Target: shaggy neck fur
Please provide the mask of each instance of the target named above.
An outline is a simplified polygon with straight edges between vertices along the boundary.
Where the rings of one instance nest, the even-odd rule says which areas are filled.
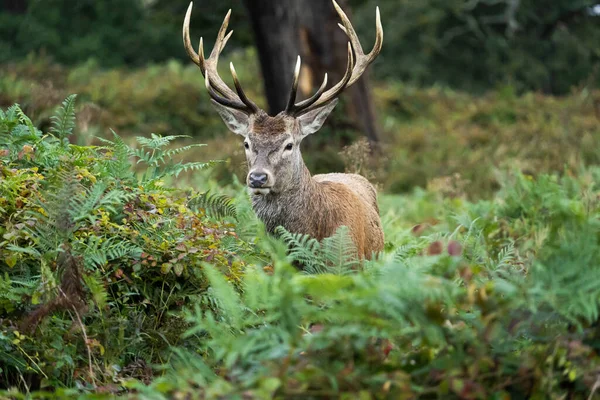
[[[312,222],[313,218],[311,217],[320,202],[322,196],[318,183],[314,181],[307,167],[302,163],[297,174],[295,184],[289,187],[285,191],[274,193],[272,192],[266,195],[253,195],[252,200],[253,208],[259,218],[264,222],[268,232],[273,233],[277,226],[282,226],[289,231],[296,232],[309,233],[311,230],[309,226]]]

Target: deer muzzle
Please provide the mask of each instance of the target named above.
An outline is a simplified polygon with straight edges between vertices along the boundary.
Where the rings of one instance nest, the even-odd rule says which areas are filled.
[[[273,183],[270,172],[260,169],[262,170],[254,170],[249,173],[247,179],[247,184],[252,194],[267,194],[269,193]]]

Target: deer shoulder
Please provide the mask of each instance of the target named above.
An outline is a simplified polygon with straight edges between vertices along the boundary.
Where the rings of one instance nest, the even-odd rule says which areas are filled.
[[[376,191],[372,184],[363,176],[356,174],[348,174],[334,173],[330,174],[316,175],[312,178],[322,185],[324,189],[328,193],[327,197],[333,218],[326,220],[325,225],[328,232],[320,238],[331,236],[339,226],[347,226],[357,249],[359,256],[370,259],[372,252],[382,251],[384,243],[384,238],[380,220]]]

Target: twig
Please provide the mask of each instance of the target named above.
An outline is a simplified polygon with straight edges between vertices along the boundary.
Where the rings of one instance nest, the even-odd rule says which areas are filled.
[[[600,376],[599,374],[593,386],[590,394],[588,398],[588,400],[591,400],[594,396],[595,393],[600,386]]]
[[[24,386],[28,396],[29,394],[30,396],[30,392],[29,387],[23,376],[21,372],[19,370],[19,376],[21,380],[22,381]]]
[[[95,375],[93,371],[92,354],[91,349],[88,343],[88,338],[85,327],[76,308],[72,303],[71,306],[75,314],[78,323],[81,329],[88,356],[88,364],[90,377],[92,380],[93,387],[97,387],[96,382]],[[60,294],[66,298],[66,294],[59,288]]]

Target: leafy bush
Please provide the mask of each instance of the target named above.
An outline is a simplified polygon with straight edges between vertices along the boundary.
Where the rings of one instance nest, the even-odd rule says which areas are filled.
[[[492,200],[468,201],[463,195],[449,196],[444,190],[417,190],[406,196],[382,195],[381,204],[387,249],[374,260],[362,262],[346,257],[352,245],[344,228],[320,244],[304,236],[280,230],[281,239],[269,237],[251,215],[249,202],[240,185],[221,189],[234,193],[237,224],[229,215],[231,203],[213,195],[188,193],[166,187],[167,176],[185,168],[185,164],[170,159],[180,151],[166,147],[173,137],[137,138],[140,147],[132,149],[116,135],[99,148],[68,144],[74,98],[69,97],[56,114],[52,131],[42,135],[16,105],[0,115],[1,200],[0,285],[0,338],[3,382],[12,388],[4,394],[17,398],[111,397],[118,393],[133,398],[479,398],[594,398],[599,387],[600,231],[600,168],[590,166],[562,176],[547,173],[536,177],[516,171],[499,176],[500,188]],[[134,175],[129,164],[130,157],[148,166]],[[221,209],[217,218],[211,218],[197,205]],[[301,272],[290,265],[298,261],[310,268]],[[28,392],[41,387],[49,392]]]
[[[17,385],[23,388],[71,386],[75,381],[99,383],[121,376],[146,376],[150,370],[149,364],[167,360],[169,346],[183,343],[179,336],[188,328],[179,310],[183,304],[201,302],[207,287],[200,265],[207,260],[236,282],[244,262],[235,256],[237,239],[232,224],[209,218],[207,211],[223,217],[236,213],[228,199],[206,193],[176,191],[165,187],[165,180],[187,170],[202,170],[215,163],[174,161],[175,156],[194,147],[166,148],[175,136],[137,137],[138,148],[131,148],[117,135],[100,147],[83,147],[69,144],[69,138],[75,125],[74,114],[75,96],[69,96],[52,119],[52,126],[46,134],[39,131],[16,104],[0,114],[0,335],[2,386]],[[135,175],[130,165],[133,161],[144,167]]]

